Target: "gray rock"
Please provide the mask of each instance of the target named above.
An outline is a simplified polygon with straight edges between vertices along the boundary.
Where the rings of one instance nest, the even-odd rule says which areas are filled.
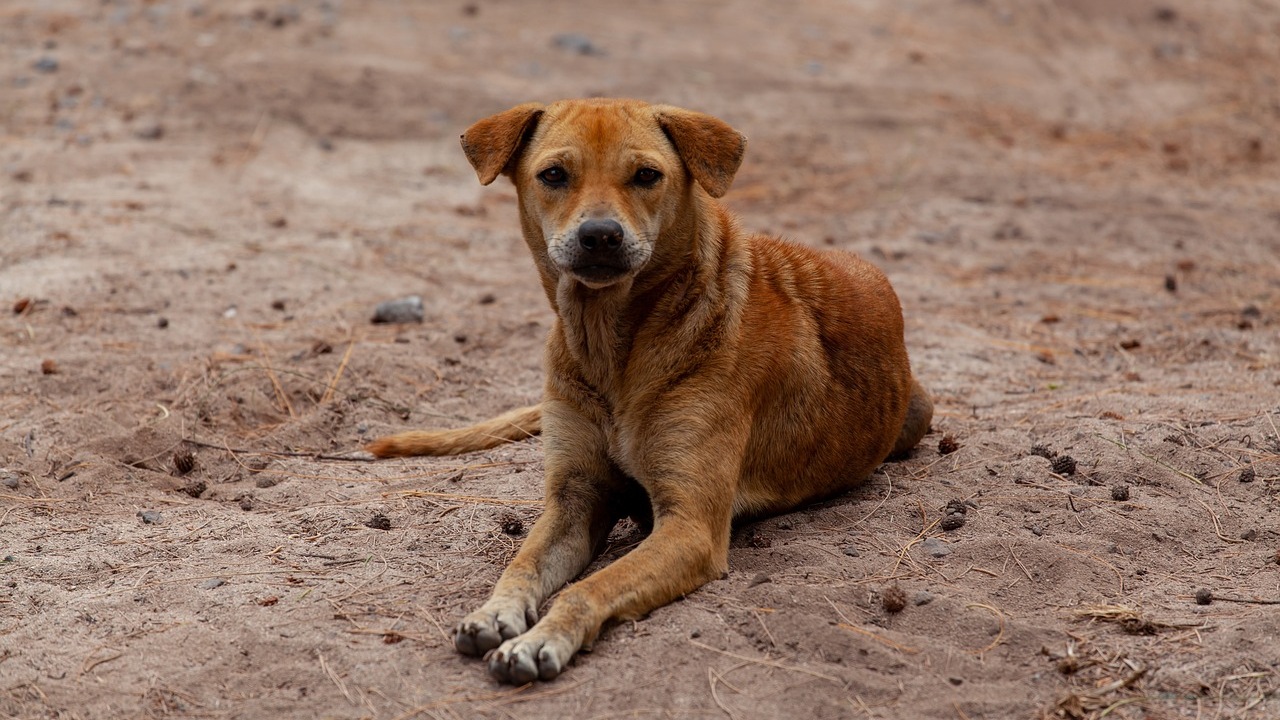
[[[414,295],[403,298],[383,302],[377,305],[372,320],[374,324],[397,323],[422,323],[425,315],[421,296]]]
[[[913,601],[915,605],[920,606],[926,605],[935,599],[935,595],[927,591],[922,590],[916,593],[913,597]]]
[[[162,521],[162,514],[158,511],[149,510],[145,511],[140,511],[138,515],[144,524],[160,524]]]
[[[0,481],[7,489],[17,489],[20,484],[20,480],[16,474],[0,472]]]
[[[57,59],[51,56],[46,55],[41,57],[32,64],[33,69],[39,72],[46,73],[53,73],[59,70],[60,65]]]
[[[218,578],[211,578],[201,584],[202,589],[215,589],[225,584],[225,580]]]
[[[950,554],[952,551],[947,544],[936,538],[926,538],[922,543],[923,550],[933,557],[940,558]]]
[[[590,38],[580,33],[560,33],[553,36],[553,44],[560,49],[586,56],[601,56],[605,54],[603,50],[594,44]]]

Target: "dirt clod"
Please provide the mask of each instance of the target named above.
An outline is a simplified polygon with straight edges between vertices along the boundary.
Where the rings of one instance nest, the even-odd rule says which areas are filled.
[[[1042,457],[1051,460],[1057,456],[1056,452],[1047,446],[1038,444],[1031,447],[1030,454],[1032,455]]]
[[[1194,598],[1197,605],[1208,605],[1212,603],[1214,599],[1213,593],[1208,589],[1202,588],[1195,591]]]
[[[236,502],[242,511],[248,512],[253,510],[255,505],[253,495],[245,494],[236,498]]]
[[[177,475],[184,475],[191,472],[196,467],[196,456],[189,450],[179,450],[174,453],[173,458],[173,462],[174,470]]]
[[[1110,492],[1112,500],[1117,501],[1128,501],[1130,498],[1130,487],[1126,484],[1119,484],[1111,487]]]
[[[387,531],[392,529],[392,524],[389,518],[384,513],[376,513],[369,519],[364,522],[364,525],[370,528],[380,530]]]
[[[517,537],[523,535],[525,531],[525,524],[521,517],[510,511],[507,511],[498,517],[498,523],[501,531],[505,534],[513,537]]]
[[[882,607],[887,613],[894,614],[901,612],[907,605],[907,593],[896,583],[882,590],[880,597]]]
[[[958,513],[953,513],[945,516],[940,520],[939,525],[942,530],[947,531],[953,531],[964,526],[966,522],[966,515]]]
[[[182,492],[193,498],[200,498],[207,489],[207,483],[202,480],[192,480],[181,488]]]
[[[1238,481],[1242,483],[1252,483],[1256,478],[1256,470],[1251,466],[1242,469],[1237,477]]]
[[[953,453],[960,449],[961,445],[953,435],[948,433],[941,438],[938,444],[938,454],[945,455]]]
[[[1077,470],[1077,464],[1074,458],[1068,455],[1060,455],[1053,459],[1051,468],[1053,472],[1060,475],[1069,476],[1074,475]]]

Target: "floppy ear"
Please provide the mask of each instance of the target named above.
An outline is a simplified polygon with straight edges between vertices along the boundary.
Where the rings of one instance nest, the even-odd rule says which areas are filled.
[[[520,147],[532,132],[543,111],[543,105],[536,103],[526,103],[477,122],[467,129],[461,137],[461,144],[467,158],[474,168],[482,185],[489,185],[498,175],[513,169]]]
[[[655,110],[655,117],[694,179],[713,197],[721,197],[727,192],[744,156],[746,138],[726,123],[709,115],[670,106],[657,106]]]

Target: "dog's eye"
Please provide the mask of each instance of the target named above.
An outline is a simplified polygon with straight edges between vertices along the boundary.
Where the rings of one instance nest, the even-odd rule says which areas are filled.
[[[541,182],[550,187],[564,187],[568,181],[568,176],[566,171],[557,165],[544,170],[537,176]]]
[[[633,181],[637,185],[643,187],[649,187],[654,185],[661,179],[662,175],[659,171],[646,167],[636,171]]]

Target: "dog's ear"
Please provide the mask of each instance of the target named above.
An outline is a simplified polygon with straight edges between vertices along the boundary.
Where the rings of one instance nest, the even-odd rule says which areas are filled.
[[[712,197],[721,197],[728,191],[745,153],[746,138],[726,123],[709,115],[670,106],[657,106],[654,111],[657,121],[673,145],[692,176]]]
[[[482,185],[487,185],[493,182],[499,174],[508,173],[513,169],[521,147],[533,130],[543,112],[543,105],[536,103],[526,103],[476,122],[461,135],[461,145],[468,160],[473,166]]]

